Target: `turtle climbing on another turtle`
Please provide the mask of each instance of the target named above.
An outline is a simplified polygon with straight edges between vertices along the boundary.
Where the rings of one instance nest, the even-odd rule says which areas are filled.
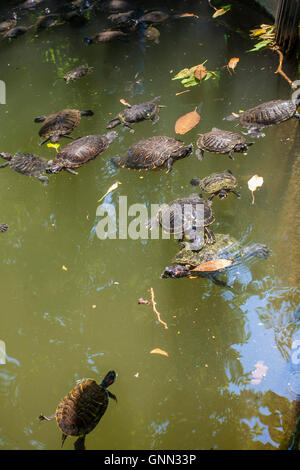
[[[77,174],[74,170],[74,168],[78,168],[84,164],[96,158],[100,154],[105,151],[118,135],[114,130],[104,135],[92,135],[80,138],[70,143],[56,155],[54,159],[48,162],[47,172],[52,173],[56,173],[62,170],[65,170],[73,174]]]
[[[0,168],[3,168],[9,165],[11,169],[17,172],[30,177],[34,177],[40,180],[44,184],[48,184],[49,178],[43,174],[48,170],[49,163],[46,159],[32,154],[22,153],[17,153],[13,155],[9,153],[0,153],[0,155],[3,159],[7,160],[4,164],[0,165]]]
[[[38,123],[43,122],[43,124],[38,134],[42,137],[47,137],[39,144],[42,145],[48,141],[53,143],[57,142],[62,137],[67,137],[73,139],[69,134],[77,127],[80,122],[82,116],[93,116],[94,113],[90,110],[84,111],[80,111],[76,109],[64,109],[62,110],[47,116],[41,116],[34,119],[34,122]]]
[[[115,127],[121,123],[124,127],[133,131],[132,127],[129,125],[131,124],[143,121],[144,120],[151,120],[154,125],[159,119],[159,108],[163,106],[156,104],[160,98],[159,96],[152,100],[147,102],[131,106],[129,106],[122,111],[112,120],[111,120],[107,126],[107,129],[111,129]]]
[[[262,137],[266,135],[260,129],[273,125],[275,125],[288,120],[295,116],[300,122],[300,115],[297,111],[297,109],[300,105],[300,93],[295,100],[275,100],[263,103],[253,108],[247,110],[238,114],[233,114],[224,119],[229,120],[239,119],[240,125],[244,128],[248,129],[247,135],[248,134],[254,137]]]
[[[151,230],[160,225],[165,233],[169,235],[171,234],[178,238],[179,243],[192,250],[198,250],[202,248],[204,243],[211,244],[215,244],[215,236],[209,226],[215,222],[215,218],[212,210],[210,201],[206,201],[198,194],[193,194],[186,198],[179,198],[162,207],[154,218],[148,221],[147,226]]]
[[[159,168],[167,168],[167,173],[171,171],[174,162],[190,155],[193,150],[193,144],[185,145],[182,141],[166,136],[155,136],[137,142],[121,157],[113,157],[111,160],[113,164],[122,168],[141,170],[151,170]]]
[[[240,199],[240,194],[236,190],[238,184],[237,180],[228,168],[221,173],[213,173],[210,175],[201,179],[197,178],[193,178],[190,182],[192,185],[201,187],[199,188],[210,195],[208,200],[212,200],[214,196],[218,196],[221,199],[226,198],[230,192],[234,193]]]
[[[199,160],[203,160],[204,150],[213,153],[228,154],[229,158],[234,159],[233,154],[235,152],[247,152],[249,146],[253,144],[252,142],[246,142],[246,138],[239,134],[229,131],[221,130],[217,128],[213,128],[209,133],[201,134],[197,141],[198,148],[195,153]]]
[[[79,66],[65,74],[63,78],[64,78],[67,84],[71,81],[72,81],[76,80],[85,76],[93,71],[93,67],[89,67],[88,65],[81,65]]]
[[[217,275],[231,266],[235,265],[242,259],[255,256],[262,258],[266,258],[270,254],[270,250],[266,245],[257,243],[248,246],[244,249],[239,241],[227,234],[215,234],[215,244],[211,245],[204,245],[202,249],[198,251],[192,251],[185,248],[179,251],[173,260],[174,265],[166,267],[161,277],[164,278],[180,278],[185,277],[192,278],[203,277],[211,279],[217,285],[228,287],[227,283],[217,278]]]
[[[67,436],[78,436],[74,446],[76,450],[85,450],[85,436],[94,429],[107,409],[110,398],[117,400],[115,395],[106,389],[114,382],[116,375],[114,371],[109,371],[99,386],[94,379],[84,379],[80,380],[70,393],[59,403],[54,415],[48,417],[40,413],[39,419],[49,421],[55,418],[58,426],[62,433],[62,447]]]

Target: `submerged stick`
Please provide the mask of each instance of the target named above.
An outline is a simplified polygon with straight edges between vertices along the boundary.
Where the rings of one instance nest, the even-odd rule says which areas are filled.
[[[168,329],[167,323],[161,320],[160,314],[157,310],[156,308],[156,304],[154,295],[154,291],[152,287],[151,288],[150,290],[151,294],[151,302],[153,310],[153,311],[157,316],[157,320],[158,318],[159,323],[163,324],[164,328],[167,329]]]
[[[279,54],[279,64],[277,69],[275,72],[275,74],[280,73],[278,74],[282,75],[285,80],[287,80],[291,87],[293,87],[293,82],[285,73],[282,69],[283,59],[284,61],[284,56],[282,52],[279,48],[275,46],[275,47],[270,48],[275,51]]]

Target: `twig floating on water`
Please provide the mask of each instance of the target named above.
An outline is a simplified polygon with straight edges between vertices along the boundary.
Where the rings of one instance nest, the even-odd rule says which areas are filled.
[[[167,323],[161,320],[160,314],[157,310],[156,308],[156,304],[154,295],[154,291],[152,287],[151,288],[150,290],[151,294],[151,301],[152,307],[154,312],[157,316],[158,321],[163,325],[165,329],[168,329]]]

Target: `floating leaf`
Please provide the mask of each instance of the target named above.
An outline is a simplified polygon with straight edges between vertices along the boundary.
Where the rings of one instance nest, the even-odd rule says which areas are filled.
[[[172,80],[181,79],[188,77],[190,77],[191,73],[191,70],[187,68],[186,68],[184,69],[183,69],[179,72],[172,78]]]
[[[67,271],[68,269],[64,264],[62,267],[62,270]]]
[[[177,119],[176,123],[175,124],[175,132],[179,134],[184,134],[191,130],[193,128],[198,124],[200,120],[200,116],[196,110],[198,108],[195,108],[195,110],[184,115]]]
[[[211,16],[214,18],[216,18],[226,13],[231,9],[231,5],[226,5],[228,6],[224,6],[219,9],[215,10],[215,13]]]
[[[107,191],[98,201],[99,202],[100,202],[110,193],[116,189],[117,189],[118,185],[122,184],[120,183],[122,182],[117,182],[110,186],[110,187]]]
[[[120,99],[120,102],[125,106],[130,107],[132,106],[123,99]]]
[[[228,71],[230,72],[231,69],[233,72],[236,67],[240,59],[235,57],[233,58],[231,58],[228,63],[227,66]]]
[[[194,72],[194,77],[198,80],[203,80],[207,74],[207,70],[205,66],[202,64],[200,65],[198,65]]]
[[[263,48],[272,43],[272,40],[270,39],[265,40],[261,41],[256,44],[255,44],[254,48],[251,49],[247,52],[250,52],[255,51],[253,52],[260,50],[262,48]]]
[[[178,16],[181,17],[194,17],[199,18],[199,16],[193,13],[184,13]]]
[[[252,204],[254,204],[254,192],[257,188],[262,186],[264,181],[263,179],[264,178],[257,175],[254,175],[248,182],[248,187],[249,189],[252,193]]]
[[[168,353],[165,351],[159,348],[156,348],[152,350],[151,349],[150,354],[158,354],[168,357]]]
[[[233,261],[230,259],[218,259],[214,260],[208,261],[199,265],[190,271],[201,272],[214,272],[223,269],[232,265]]]
[[[60,145],[59,143],[53,143],[55,144],[51,143],[47,143],[47,147],[50,148],[54,148],[58,153],[58,147],[59,149]]]

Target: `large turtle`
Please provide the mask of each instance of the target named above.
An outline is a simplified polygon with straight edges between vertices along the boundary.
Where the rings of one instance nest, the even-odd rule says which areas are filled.
[[[248,134],[254,137],[261,137],[265,135],[260,129],[283,122],[295,117],[300,121],[300,114],[296,112],[297,108],[300,104],[300,94],[295,100],[275,100],[263,103],[255,107],[235,115],[230,115],[225,119],[230,120],[239,119],[241,126],[248,129]]]
[[[62,150],[58,153],[54,159],[48,162],[47,172],[56,173],[62,170],[65,170],[73,174],[77,174],[74,170],[74,168],[78,168],[84,164],[96,158],[100,154],[106,150],[110,144],[115,140],[118,134],[114,130],[104,135],[91,135],[77,139],[69,144]]]
[[[93,67],[89,67],[88,65],[81,65],[79,66],[65,74],[63,78],[64,78],[67,84],[72,80],[76,80],[80,78],[85,76],[93,71]]]
[[[75,449],[84,449],[85,436],[94,429],[107,409],[109,398],[116,400],[116,396],[106,389],[114,382],[116,375],[114,371],[109,371],[99,386],[94,379],[84,379],[78,382],[71,392],[59,403],[55,414],[49,417],[42,414],[39,417],[40,420],[50,420],[55,418],[58,426],[62,433],[62,447],[67,436],[79,436],[75,443]]]
[[[34,177],[40,180],[44,184],[48,184],[49,181],[47,176],[42,174],[48,169],[49,163],[46,159],[32,154],[22,153],[17,153],[13,155],[9,153],[0,153],[0,155],[3,159],[7,160],[4,164],[0,165],[0,168],[3,168],[9,165],[11,169],[17,172],[27,176]]]
[[[267,257],[270,253],[269,249],[266,245],[256,243],[243,248],[240,242],[228,234],[215,234],[215,243],[212,245],[204,245],[200,251],[192,251],[184,248],[178,252],[173,261],[174,265],[166,267],[161,277],[164,278],[176,278],[187,277],[191,278],[200,277],[207,277],[219,285],[226,286],[228,285],[216,277],[220,272],[232,265],[237,263],[239,259],[253,256],[257,256],[263,258]]]
[[[210,195],[208,200],[212,200],[214,196],[218,196],[221,199],[226,198],[230,192],[234,193],[238,198],[240,195],[236,190],[237,184],[237,180],[229,169],[227,169],[220,173],[213,173],[208,176],[201,179],[197,178],[193,178],[190,183],[195,186],[200,186],[201,189]]]
[[[123,126],[133,131],[130,125],[131,124],[145,120],[152,120],[153,124],[159,120],[159,108],[162,107],[158,105],[157,102],[160,98],[159,96],[152,100],[147,102],[127,107],[122,111],[112,120],[111,120],[107,126],[107,130],[113,128],[120,124],[123,124]]]
[[[64,109],[62,110],[47,116],[41,116],[34,119],[34,122],[38,123],[42,122],[44,123],[39,132],[40,137],[46,137],[46,139],[41,142],[41,145],[50,140],[50,142],[54,143],[58,141],[61,137],[65,137],[72,138],[69,134],[77,127],[80,122],[82,116],[92,116],[94,113],[90,110],[84,111],[80,111],[76,109]]]
[[[226,154],[232,159],[234,159],[233,154],[235,152],[246,152],[249,146],[254,143],[250,142],[247,143],[245,138],[239,134],[229,131],[221,130],[217,128],[213,128],[209,133],[201,134],[197,141],[198,148],[195,153],[199,160],[203,160],[204,151],[215,153]]]
[[[179,198],[164,206],[159,210],[155,218],[148,221],[147,226],[152,230],[159,224],[165,233],[174,235],[182,245],[192,250],[198,250],[203,247],[204,243],[211,244],[215,243],[215,237],[209,225],[213,224],[215,220],[210,201],[206,201],[198,194],[193,194],[186,198]],[[204,229],[204,239],[202,235]]]
[[[193,145],[184,145],[184,142],[165,136],[155,136],[137,142],[121,157],[115,157],[110,160],[117,166],[124,168],[140,170],[150,170],[167,167],[167,172],[171,172],[173,163],[177,160],[184,158],[190,154],[193,149]]]

